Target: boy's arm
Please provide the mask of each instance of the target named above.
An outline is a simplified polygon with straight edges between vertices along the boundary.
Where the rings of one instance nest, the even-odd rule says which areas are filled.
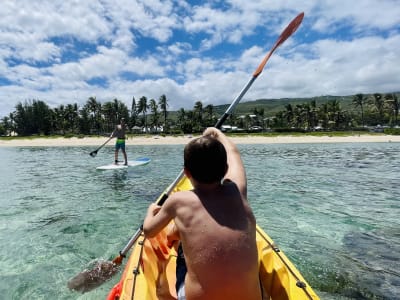
[[[163,229],[170,221],[173,217],[170,212],[171,210],[167,200],[162,207],[154,203],[150,204],[143,225],[143,231],[146,237],[150,238],[153,237]]]
[[[219,130],[215,128],[211,127],[205,130],[203,135],[211,135],[222,143],[226,149],[227,155],[228,170],[224,178],[235,182],[244,198],[247,198],[247,180],[244,166],[238,149],[234,143],[224,134]]]

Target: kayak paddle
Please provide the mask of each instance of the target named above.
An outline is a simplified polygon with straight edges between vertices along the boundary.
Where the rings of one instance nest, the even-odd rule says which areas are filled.
[[[73,277],[68,283],[68,288],[78,291],[85,292],[95,288],[112,277],[118,270],[118,266],[120,265],[130,249],[143,232],[143,223],[133,235],[126,245],[112,261],[102,261],[95,263],[95,267],[90,270],[86,270]],[[255,80],[261,73],[272,54],[281,44],[295,32],[300,25],[304,17],[304,13],[302,12],[295,18],[291,22],[280,35],[274,45],[264,58],[253,74],[251,78],[223,115],[218,121],[215,126],[216,128],[220,128],[236,106],[244,96]],[[162,205],[176,186],[184,176],[183,169],[178,176],[165,192],[157,200],[155,204]],[[103,146],[103,144],[96,152]]]
[[[110,141],[113,137],[110,137],[107,141],[103,143],[100,147],[95,150],[91,152],[90,151],[90,156],[92,157],[96,157],[98,151]]]

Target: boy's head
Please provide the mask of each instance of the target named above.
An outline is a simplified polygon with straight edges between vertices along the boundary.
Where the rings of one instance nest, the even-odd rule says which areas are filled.
[[[184,150],[184,166],[186,170],[188,170],[193,178],[200,183],[213,183],[220,182],[223,178],[227,170],[227,153],[222,143],[210,136],[203,136],[194,140],[193,140],[187,144]]]

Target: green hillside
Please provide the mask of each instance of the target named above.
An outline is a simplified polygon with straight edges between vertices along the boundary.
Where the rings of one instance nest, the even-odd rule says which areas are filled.
[[[339,101],[341,106],[342,110],[351,111],[355,111],[354,105],[352,103],[353,95],[349,96],[324,96],[305,98],[292,98],[270,99],[261,99],[240,103],[239,103],[234,112],[236,115],[247,114],[252,113],[256,107],[257,110],[264,109],[265,115],[268,117],[276,115],[280,111],[285,110],[285,105],[289,104],[294,105],[308,103],[312,101],[316,101],[317,107],[329,101],[335,100]],[[223,114],[225,112],[229,105],[219,105],[214,107],[215,111],[219,114]],[[369,97],[373,95],[364,95]]]

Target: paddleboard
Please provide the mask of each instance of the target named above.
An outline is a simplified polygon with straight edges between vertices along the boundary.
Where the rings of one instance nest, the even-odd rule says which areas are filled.
[[[148,164],[151,160],[152,159],[144,157],[142,158],[138,158],[134,160],[128,161],[128,165],[125,165],[123,161],[116,164],[115,163],[101,166],[100,166],[95,169],[102,170],[109,170],[124,169],[129,167],[133,167],[137,166],[144,165]]]

